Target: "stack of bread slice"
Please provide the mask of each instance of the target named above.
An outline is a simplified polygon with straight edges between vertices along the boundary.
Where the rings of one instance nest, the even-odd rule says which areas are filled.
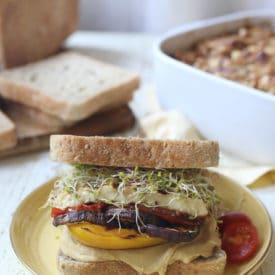
[[[14,147],[16,144],[16,134],[15,127],[13,123],[4,113],[0,111],[0,151],[9,148]]]
[[[136,73],[108,64],[99,61],[72,51],[67,51],[40,61],[0,72],[0,101],[3,114],[0,114],[0,157],[48,147],[49,135],[55,133],[77,134],[86,136],[107,134],[130,128],[134,123],[134,117],[127,104],[128,104],[139,85],[139,77]]]

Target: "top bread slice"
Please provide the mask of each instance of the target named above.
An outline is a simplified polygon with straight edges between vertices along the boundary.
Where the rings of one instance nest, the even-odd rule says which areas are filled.
[[[0,68],[7,68],[13,67],[36,61],[56,53],[60,48],[64,40],[73,32],[77,29],[78,17],[78,0],[70,0],[68,5],[68,0],[26,0],[22,1],[16,0],[0,0]]]
[[[102,166],[128,167],[161,168],[200,168],[213,166],[217,166],[219,158],[219,147],[217,142],[209,141],[189,141],[153,140],[137,138],[93,137],[87,137],[67,135],[52,135],[50,141],[50,150],[51,158],[56,161],[65,162],[75,164],[86,164]]]
[[[3,97],[38,109],[44,112],[60,118],[65,121],[78,121],[84,119],[100,110],[107,108],[113,108],[127,103],[132,97],[133,91],[139,87],[139,78],[137,74],[127,71],[115,66],[104,63],[74,52],[68,51],[44,60],[24,66],[4,71],[0,75],[0,93]]]
[[[16,145],[17,141],[17,137],[14,123],[2,112],[0,110],[0,150],[1,150],[13,147]]]

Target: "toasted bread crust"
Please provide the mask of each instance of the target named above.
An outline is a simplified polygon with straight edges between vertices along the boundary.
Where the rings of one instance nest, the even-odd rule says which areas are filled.
[[[211,141],[177,141],[151,140],[139,138],[125,138],[103,137],[86,137],[66,135],[53,135],[50,140],[51,158],[56,161],[78,164],[88,164],[102,166],[129,167],[133,167],[137,166],[147,168],[200,168],[218,165],[218,158],[219,148],[218,143]]]
[[[90,262],[82,262],[78,261],[66,256],[60,251],[58,257],[58,267],[61,273],[65,275],[86,275],[93,274],[110,275],[114,274],[127,275],[135,275],[140,274],[127,264],[121,261],[114,261]],[[184,264],[183,262],[177,261],[167,267],[166,275],[176,275],[180,274],[193,275],[218,275],[223,274],[226,262],[226,256],[224,251],[220,250],[216,250],[212,257],[206,259],[200,258],[195,260],[188,264]],[[160,273],[156,272],[149,275],[157,275]]]

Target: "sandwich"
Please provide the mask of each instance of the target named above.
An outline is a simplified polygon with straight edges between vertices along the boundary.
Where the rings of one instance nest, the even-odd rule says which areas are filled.
[[[206,168],[218,165],[218,143],[210,141],[171,141],[136,138],[99,137],[86,137],[67,135],[52,135],[50,142],[50,152],[52,160],[71,164],[69,168],[57,179],[45,205],[50,208],[54,226],[63,228],[58,257],[58,267],[61,274],[170,274],[223,274],[226,261],[226,254],[221,248],[221,242],[217,228],[217,218],[219,213],[220,201],[212,183],[212,178]]]
[[[110,64],[105,63],[84,55],[71,51],[66,51],[43,60],[0,72],[0,108],[11,121],[8,126],[7,118],[3,124],[10,129],[0,129],[0,141],[9,130],[9,136],[13,135],[13,139],[7,140],[0,145],[0,158],[15,154],[48,148],[50,134],[56,134],[101,135],[105,135],[131,128],[134,124],[134,116],[128,104],[139,85],[139,78],[138,74]],[[0,113],[0,120],[3,120]]]

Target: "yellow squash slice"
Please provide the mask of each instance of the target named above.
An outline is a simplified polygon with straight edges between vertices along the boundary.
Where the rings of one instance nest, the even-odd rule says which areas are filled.
[[[70,232],[73,237],[77,240],[83,244],[93,247],[105,249],[121,249],[140,248],[152,246],[167,242],[163,238],[151,237],[145,234],[139,234],[136,230],[130,229],[107,229],[103,226],[86,223],[80,223],[78,224],[73,224],[68,226]]]

